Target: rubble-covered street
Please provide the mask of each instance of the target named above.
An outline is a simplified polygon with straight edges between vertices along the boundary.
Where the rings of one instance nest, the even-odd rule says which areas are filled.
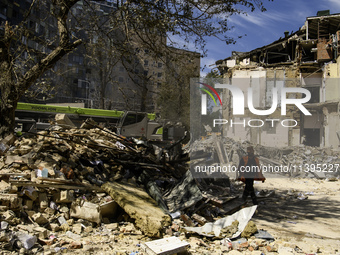
[[[0,0],[0,255],[100,254],[115,255],[204,255],[234,254],[263,255],[340,255],[340,2],[335,0],[321,1],[237,0],[203,1],[21,0]]]
[[[0,176],[0,203],[1,217],[0,246],[1,254],[138,254],[291,254],[339,254],[340,194],[339,173],[335,172],[322,176],[303,172],[285,174],[276,179],[268,176],[265,183],[255,183],[259,205],[254,207],[249,199],[245,204],[239,197],[243,189],[242,183],[233,179],[194,179],[189,170],[187,149],[174,152],[139,141],[128,140],[87,120],[81,128],[68,128],[62,125],[34,134],[26,134],[19,137],[9,136],[1,141]],[[335,164],[338,159],[338,152],[328,149],[320,149],[302,146],[275,150],[257,146],[256,151],[262,162],[281,163],[288,162],[316,162],[321,159]],[[228,165],[238,161],[238,150],[243,150],[248,145],[225,138],[222,143],[227,153]],[[191,146],[200,150],[210,143],[215,144],[215,136]]]

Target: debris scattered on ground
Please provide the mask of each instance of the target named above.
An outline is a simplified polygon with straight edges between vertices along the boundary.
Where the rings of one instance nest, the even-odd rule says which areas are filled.
[[[189,242],[183,241],[176,237],[168,237],[170,238],[166,238],[153,241],[147,242],[143,245],[145,245],[146,249],[145,249],[147,253],[161,255],[166,254],[168,255],[175,254],[186,251],[189,246]]]
[[[164,149],[164,144],[141,143],[134,139],[127,139],[90,121],[85,122],[81,128],[73,128],[61,115],[58,126],[53,126],[48,130],[19,137],[9,136],[0,141],[0,249],[9,253],[32,254],[52,254],[60,252],[88,252],[93,253],[97,251],[120,254],[140,254],[147,253],[162,254],[157,248],[165,247],[170,254],[186,250],[193,254],[218,247],[221,252],[233,250],[246,251],[276,252],[278,248],[273,237],[264,230],[258,230],[255,224],[250,220],[255,212],[256,206],[247,207],[238,197],[242,188],[240,183],[231,178],[220,180],[208,178],[199,179],[193,178],[188,166],[188,150],[181,151],[181,145],[174,151],[169,147]],[[332,150],[298,147],[299,154],[293,149],[272,150],[262,147],[256,147],[256,151],[261,157],[261,161],[279,164],[313,162],[321,159],[333,163],[338,162],[338,154]],[[214,139],[196,142],[190,149],[207,149],[205,145],[211,143],[218,158],[225,163],[236,164],[248,144],[225,139],[218,142]],[[303,193],[292,189],[285,194],[276,194],[275,190],[262,190],[256,193],[260,200],[275,197],[283,197],[287,199],[304,200],[314,195],[312,191]],[[339,180],[337,176],[325,174],[326,180],[333,181]],[[222,157],[225,149],[227,157]],[[301,176],[307,175],[301,172]]]
[[[237,238],[243,232],[247,225],[249,221],[252,217],[257,207],[256,204],[255,206],[249,207],[244,208],[237,212],[229,216],[220,219],[212,223],[207,223],[201,227],[184,227],[188,231],[195,232],[201,235],[211,237],[225,237],[225,233],[231,232],[225,228],[236,225],[236,231],[232,235],[226,237],[233,238]],[[251,236],[248,233],[247,236]]]

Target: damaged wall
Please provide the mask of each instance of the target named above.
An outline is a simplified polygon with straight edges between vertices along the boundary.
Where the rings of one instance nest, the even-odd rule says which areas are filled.
[[[340,124],[339,111],[339,106],[340,105],[336,104],[335,105],[326,107],[327,106],[323,107],[324,121],[324,146],[327,147],[332,147],[335,149],[339,147],[340,143],[340,136],[339,130],[338,128]]]
[[[238,87],[243,91],[245,100],[245,116],[232,116],[232,98],[228,90],[224,90],[223,99],[227,106],[223,110],[223,117],[229,120],[232,119],[235,125],[225,125],[223,129],[223,134],[237,140],[249,140],[250,142],[268,146],[286,146],[299,144],[300,138],[300,132],[294,132],[292,128],[288,128],[281,125],[281,121],[285,119],[294,119],[294,113],[288,110],[286,116],[281,116],[281,109],[278,107],[276,111],[269,116],[258,116],[251,113],[248,109],[247,100],[249,87],[253,88],[253,104],[255,109],[262,110],[269,109],[272,105],[273,94],[272,92],[273,86],[279,89],[284,86],[292,86],[292,79],[296,77],[297,73],[294,68],[286,67],[270,68],[266,69],[261,67],[255,68],[247,66],[242,68],[238,67],[233,69],[231,73],[231,84]],[[278,104],[280,104],[280,91],[278,94]],[[275,122],[265,120],[275,119]],[[261,126],[262,122],[257,120],[262,120],[264,124]],[[295,129],[299,129],[299,125]],[[250,126],[248,124],[250,120]]]
[[[285,33],[285,37],[279,39],[265,46],[246,52],[233,52],[231,57],[216,62],[217,67],[223,76],[232,78],[241,77],[251,79],[265,73],[266,82],[265,89],[266,99],[261,91],[254,95],[255,106],[264,107],[268,110],[271,105],[270,99],[271,95],[271,87],[278,87],[283,86],[277,82],[281,78],[285,78],[284,87],[302,87],[311,91],[311,99],[304,105],[309,111],[313,111],[316,116],[304,118],[303,114],[299,111],[294,112],[292,117],[299,122],[297,126],[287,131],[288,140],[285,135],[277,145],[281,146],[286,144],[297,145],[304,141],[305,145],[316,146],[332,146],[338,148],[340,144],[337,133],[337,128],[340,123],[338,104],[340,103],[340,63],[339,50],[340,32],[339,28],[340,20],[340,14],[330,14],[326,12],[307,18],[304,26],[294,33]],[[248,139],[254,142],[268,139],[263,130],[243,130],[237,128],[231,133],[239,139]],[[316,127],[312,123],[319,122]],[[337,110],[333,109],[336,104]],[[231,113],[230,109],[225,111]],[[263,85],[258,87],[263,89]],[[322,108],[326,106],[326,111]],[[226,131],[231,131],[226,127]],[[290,77],[294,79],[289,81]]]
[[[325,94],[325,101],[335,101],[333,100],[339,101],[340,99],[340,82],[338,78],[339,78],[340,70],[340,65],[339,60],[340,62],[340,57],[338,57],[336,63],[329,63],[325,65],[324,70],[325,86],[324,84]]]
[[[265,124],[261,127],[247,127],[243,128],[240,124],[228,129],[226,129],[227,136],[239,141],[243,140],[247,140],[251,142],[251,143],[274,147],[277,146],[289,146],[289,128],[282,127],[281,125],[275,122],[273,126],[271,122],[266,122],[264,118],[261,119]],[[254,118],[234,118],[235,123],[241,123],[244,121],[247,123]],[[252,121],[252,125],[260,125],[259,121]],[[256,117],[256,119],[260,119],[260,118]]]
[[[261,127],[243,127],[240,125],[232,127],[228,126],[224,126],[224,134],[231,136],[238,140],[246,140],[263,145],[270,146],[295,146],[301,143],[311,146],[331,146],[336,149],[340,144],[340,139],[338,139],[337,127],[340,125],[340,121],[338,109],[334,110],[333,104],[340,101],[340,83],[339,78],[340,68],[339,57],[337,63],[325,63],[322,68],[308,67],[300,68],[293,64],[285,66],[278,65],[274,67],[237,66],[229,69],[229,73],[225,75],[231,77],[232,84],[241,88],[244,93],[245,99],[245,106],[248,110],[247,101],[247,91],[248,87],[253,87],[253,101],[255,109],[269,109],[272,105],[272,90],[275,86],[279,91],[283,87],[302,87],[311,91],[311,98],[306,107],[312,114],[312,116],[303,116],[299,110],[294,112],[288,110],[287,115],[284,119],[293,119],[298,122],[298,126],[290,128],[282,127],[282,125],[269,126],[268,124]],[[224,115],[238,123],[252,119],[279,119],[283,119],[279,111],[269,116],[258,116],[254,115],[248,111],[245,118],[241,118],[237,116],[232,116],[231,103],[229,92],[227,90],[224,97],[229,104],[224,110]],[[278,97],[278,103],[279,105],[281,96],[279,92]]]

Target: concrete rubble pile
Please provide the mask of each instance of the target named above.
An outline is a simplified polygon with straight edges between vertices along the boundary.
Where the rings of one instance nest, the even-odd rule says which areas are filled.
[[[129,140],[88,121],[80,128],[54,126],[48,130],[19,137],[12,135],[0,140],[0,223],[0,250],[27,253],[48,252],[53,253],[67,249],[73,250],[86,247],[84,239],[93,235],[122,235],[129,234],[138,235],[148,238],[160,238],[164,236],[181,236],[184,226],[200,226],[229,212],[230,208],[223,208],[223,204],[233,198],[228,187],[205,181],[197,182],[192,176],[186,164],[189,157],[174,145],[167,149],[150,145],[146,142]],[[176,152],[172,152],[172,147]]]
[[[211,136],[206,139],[195,141],[190,148],[190,155],[195,155],[195,152],[206,153],[205,157],[213,159],[217,158],[219,164],[225,164],[237,166],[240,159],[243,155],[246,155],[246,148],[251,145],[255,148],[255,153],[259,159],[261,165],[275,167],[281,171],[276,170],[275,174],[279,174],[291,177],[310,177],[334,179],[340,176],[340,149],[313,147],[303,145],[278,148],[252,144],[248,141],[235,141],[234,139],[226,137],[221,137]],[[221,144],[222,150],[217,144]],[[275,171],[272,170],[271,172],[268,170],[269,174]]]
[[[1,146],[0,167],[0,194],[1,234],[0,241],[1,249],[14,250],[21,248],[28,250],[37,245],[50,245],[56,241],[51,239],[52,233],[62,233],[74,241],[79,241],[81,232],[89,234],[93,231],[92,227],[96,227],[114,222],[134,222],[140,233],[152,237],[160,237],[163,233],[163,229],[171,224],[171,217],[163,211],[143,188],[143,183],[153,186],[151,182],[155,179],[161,180],[173,176],[181,176],[181,169],[173,170],[172,164],[166,163],[162,157],[156,157],[153,146],[138,145],[134,142],[118,136],[114,133],[88,121],[80,129],[55,126],[49,130],[39,132],[35,135],[17,137],[11,135],[0,141]]]
[[[60,251],[84,250],[90,254],[107,249],[109,254],[117,250],[125,235],[137,236],[129,244],[133,243],[136,252],[142,252],[149,249],[151,254],[157,254],[156,249],[169,249],[168,255],[188,249],[190,243],[190,251],[194,253],[211,249],[230,250],[276,251],[276,247],[272,237],[256,237],[260,232],[249,219],[238,224],[236,219],[230,226],[224,226],[219,235],[207,235],[203,241],[201,232],[194,229],[217,222],[227,215],[238,213],[246,204],[238,198],[241,188],[240,183],[228,179],[194,178],[188,168],[189,155],[180,149],[182,144],[174,144],[164,149],[141,140],[126,139],[87,120],[80,129],[60,125],[54,126],[48,130],[19,137],[12,135],[0,140],[0,250],[16,253],[18,250],[23,254],[53,254]],[[236,162],[248,143],[241,144],[228,138],[223,141],[223,146],[226,151],[226,158],[218,157],[225,162]],[[283,161],[290,157],[297,158],[295,151],[286,150],[275,151],[257,147],[257,151],[262,153],[263,159],[271,153],[271,160]],[[210,143],[216,145],[216,138],[189,146],[200,150]],[[100,239],[106,238],[106,246],[93,241],[96,236]],[[320,156],[319,150],[311,150],[310,157]],[[122,248],[123,253],[115,254],[126,254],[127,249]],[[335,157],[327,151],[327,157]],[[222,153],[220,144],[217,153]],[[158,239],[154,244],[152,239]]]

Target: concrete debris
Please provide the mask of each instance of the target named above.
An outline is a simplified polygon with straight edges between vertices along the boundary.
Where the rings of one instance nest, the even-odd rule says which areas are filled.
[[[242,187],[232,179],[194,178],[187,164],[189,160],[188,151],[176,150],[178,154],[170,157],[163,145],[151,144],[121,137],[90,122],[80,128],[72,128],[65,118],[60,115],[59,125],[33,135],[17,137],[9,136],[0,141],[0,250],[23,254],[40,254],[71,253],[76,251],[94,254],[107,248],[107,254],[144,254],[173,254],[187,250],[193,254],[218,244],[221,253],[225,251],[276,251],[277,247],[269,233],[262,232],[249,223],[257,207],[245,207],[247,203],[237,198]],[[331,150],[305,147],[278,149],[270,149],[256,146],[255,149],[262,161],[273,164],[315,162],[325,160],[330,163],[338,162],[338,154]],[[235,165],[249,143],[240,143],[228,138],[217,141],[216,137],[190,145],[190,150],[203,150],[205,155],[217,153],[216,158],[226,164]],[[292,190],[283,195],[271,190],[262,190],[257,193],[259,201],[282,196],[286,199],[304,200],[313,195]],[[325,174],[328,181],[337,181],[336,177]],[[101,245],[94,246],[93,241],[96,237]],[[134,249],[124,249],[125,241],[128,248],[133,244]],[[203,240],[192,233],[205,236]],[[154,242],[150,238],[159,238]],[[307,175],[299,172],[301,176]]]
[[[171,219],[170,215],[166,215],[158,206],[154,200],[143,190],[137,187],[130,184],[123,184],[112,182],[111,183],[107,183],[102,186],[105,191],[114,199],[121,208],[135,220],[135,226],[142,230],[145,235],[152,237],[161,237],[163,228],[168,227],[171,223]]]
[[[258,230],[257,233],[256,232],[254,236],[259,239],[275,240],[274,239],[274,238],[271,234],[264,230]]]
[[[177,254],[177,253],[186,251],[187,247],[189,247],[189,243],[185,241],[183,241],[176,237],[168,237],[170,238],[166,238],[153,241],[144,243],[146,248],[145,251],[149,254],[165,255]]]
[[[222,230],[229,226],[236,224],[237,226],[237,231],[230,236],[226,236],[228,237],[235,238],[239,236],[244,230],[247,225],[247,224],[252,217],[257,207],[256,204],[255,206],[243,208],[243,209],[235,213],[234,214],[218,220],[212,223],[208,223],[201,227],[187,227],[183,228],[188,231],[195,232],[201,235],[211,237],[220,237],[224,238],[223,233],[227,233],[223,231]],[[237,223],[234,222],[237,221]]]
[[[70,217],[81,219],[83,219],[100,224],[102,220],[102,214],[101,216],[100,206],[96,204],[82,200],[77,202],[73,202],[70,209]]]
[[[250,237],[258,232],[258,230],[254,222],[253,221],[249,221],[245,228],[244,229],[241,234],[241,237],[248,238],[246,239],[250,238]]]
[[[0,175],[1,185],[0,202],[1,230],[8,229],[8,233],[1,237],[2,242],[8,242],[14,238],[22,244],[13,242],[5,249],[18,250],[22,248],[34,251],[40,247],[64,240],[61,236],[71,239],[73,243],[64,239],[69,245],[66,249],[78,249],[83,246],[76,243],[103,225],[117,224],[116,228],[110,230],[118,233],[143,235],[161,238],[165,233],[167,227],[171,225],[171,220],[163,194],[169,194],[174,186],[190,174],[185,165],[189,158],[179,149],[173,150],[174,144],[170,148],[178,154],[167,158],[168,149],[160,147],[156,144],[140,143],[138,139],[128,139],[119,136],[107,129],[103,129],[91,121],[87,122],[80,128],[75,128],[65,115],[59,115],[57,119],[58,126],[53,126],[48,130],[18,137],[12,135],[1,140]],[[29,228],[28,233],[33,234],[34,238],[17,234],[12,228],[19,224]],[[194,205],[201,200],[200,196],[184,206],[187,208]],[[190,198],[190,193],[182,203],[189,202]],[[121,226],[130,221],[134,223],[125,227]],[[179,162],[169,162],[175,157]],[[195,191],[199,194],[200,190],[196,187]]]
[[[227,137],[216,137],[216,135],[212,135],[203,140],[198,140],[192,143],[188,149],[191,158],[199,158],[195,161],[190,162],[195,165],[201,161],[205,161],[208,159],[219,159],[211,162],[220,164],[222,166],[238,166],[239,159],[246,154],[246,150],[247,146],[252,145],[255,149],[255,153],[260,160],[261,165],[265,167],[268,174],[277,174],[283,176],[304,178],[304,177],[321,179],[339,177],[340,175],[340,152],[338,149],[314,147],[303,145],[278,148],[252,144],[247,141],[239,142]],[[273,171],[273,167],[282,167],[285,171]],[[230,179],[235,178],[235,174],[227,173]],[[217,176],[223,178],[223,175]],[[205,178],[208,176],[200,176]],[[199,159],[201,157],[204,159]]]
[[[16,137],[12,134],[5,137],[5,138],[0,140],[0,156],[4,155],[8,150],[11,144],[15,141]]]
[[[76,127],[76,125],[70,120],[66,114],[59,114],[61,113],[57,114],[56,114],[55,118],[57,124],[58,122],[58,125],[72,127]]]

